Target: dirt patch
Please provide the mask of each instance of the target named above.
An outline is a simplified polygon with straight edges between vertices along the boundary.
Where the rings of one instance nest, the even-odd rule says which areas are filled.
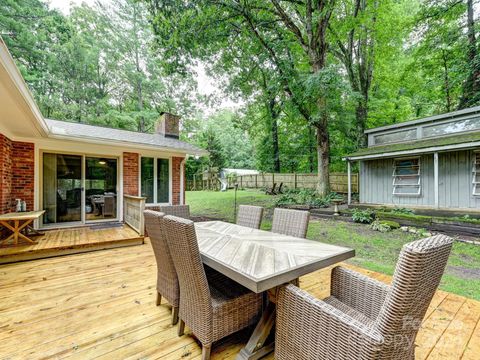
[[[469,268],[458,266],[447,266],[447,272],[458,277],[462,279],[468,280],[469,279],[480,280],[480,269],[476,268]]]

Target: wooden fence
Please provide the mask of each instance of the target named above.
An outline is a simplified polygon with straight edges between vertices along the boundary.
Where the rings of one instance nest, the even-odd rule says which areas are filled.
[[[282,182],[284,187],[292,189],[300,188],[315,189],[317,184],[317,174],[282,173],[263,173],[256,175],[247,175],[232,177],[228,178],[228,186],[232,188],[236,182],[240,188],[271,188],[275,182],[278,187]],[[348,177],[347,173],[330,173],[330,186],[332,191],[339,193],[348,193]],[[199,179],[194,180],[187,180],[187,190],[218,190],[220,185],[218,181],[215,182]],[[358,193],[358,173],[351,173],[352,189],[352,193]]]

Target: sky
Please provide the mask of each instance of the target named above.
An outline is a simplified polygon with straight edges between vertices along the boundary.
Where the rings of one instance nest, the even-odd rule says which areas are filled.
[[[206,115],[210,115],[220,109],[231,109],[238,108],[241,104],[228,98],[219,88],[215,86],[215,80],[210,77],[206,74],[205,68],[201,63],[195,67],[197,75],[198,90],[200,94],[208,96],[215,95],[223,100],[215,106],[215,109],[208,109],[204,108],[203,110]],[[93,6],[97,0],[45,0],[49,3],[51,8],[57,9],[67,16],[69,14],[71,7],[84,3],[88,5]],[[104,0],[100,2],[109,2],[108,0]]]

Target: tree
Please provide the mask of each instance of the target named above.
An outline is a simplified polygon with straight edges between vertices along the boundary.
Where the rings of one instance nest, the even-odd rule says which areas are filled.
[[[219,1],[215,0],[187,1],[174,0],[168,1],[148,1],[154,19],[153,24],[161,47],[175,49],[171,54],[177,53],[176,64],[185,62],[186,58],[210,59],[220,53],[223,46],[241,46],[244,42],[237,42],[237,37],[247,37],[261,48],[263,53],[267,55],[281,82],[282,87],[303,118],[316,132],[318,160],[318,193],[325,196],[329,190],[329,142],[328,125],[329,121],[328,94],[328,81],[331,76],[326,65],[327,49],[327,29],[334,7],[334,0],[325,0],[297,2],[273,0],[267,1]]]

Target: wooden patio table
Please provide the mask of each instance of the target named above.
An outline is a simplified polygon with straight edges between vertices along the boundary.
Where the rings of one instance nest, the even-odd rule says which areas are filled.
[[[27,236],[21,233],[22,230],[26,228],[35,220],[39,218],[45,213],[45,209],[40,211],[20,212],[14,212],[0,215],[0,224],[12,232],[8,237],[0,241],[1,242],[5,242],[13,238],[16,246],[18,242],[19,237],[31,243],[37,243],[31,239]]]
[[[202,259],[205,264],[227,276],[252,291],[258,293],[267,292],[269,300],[260,320],[252,334],[247,344],[238,354],[237,359],[259,359],[274,350],[274,343],[265,344],[275,324],[275,298],[279,286],[295,280],[304,275],[345,260],[354,256],[355,252],[351,249],[300,238],[254,229],[220,221],[195,222],[196,232]]]

